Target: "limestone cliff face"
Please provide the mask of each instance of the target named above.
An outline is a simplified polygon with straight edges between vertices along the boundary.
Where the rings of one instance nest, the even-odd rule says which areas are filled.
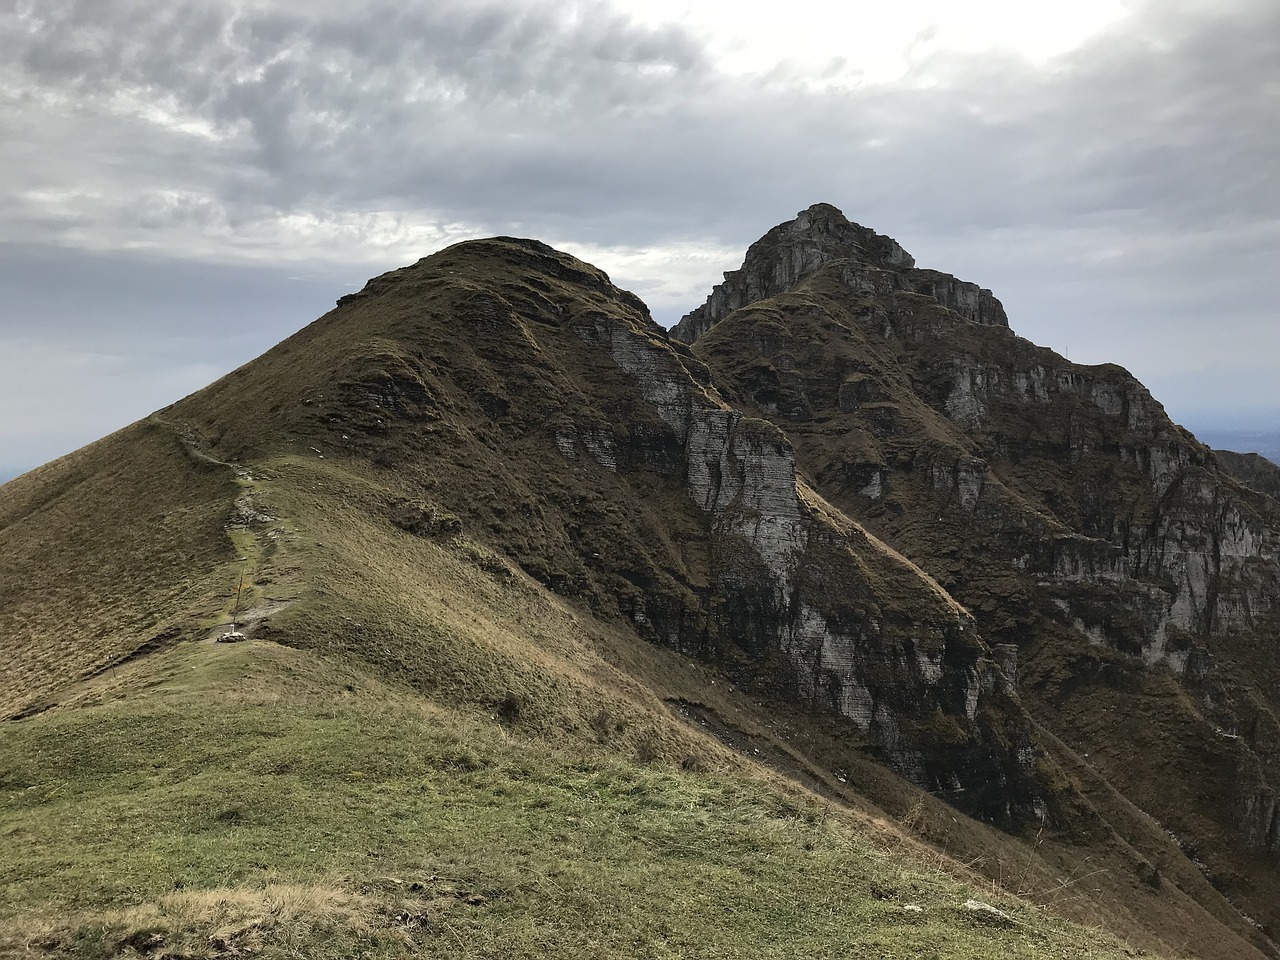
[[[1016,663],[1007,650],[997,659],[979,637],[972,617],[919,569],[830,506],[797,477],[794,452],[784,435],[769,421],[743,416],[691,377],[679,351],[652,329],[632,321],[597,316],[570,323],[575,334],[589,345],[607,351],[662,419],[669,442],[656,448],[650,432],[635,453],[652,470],[683,479],[685,494],[704,516],[709,528],[708,628],[696,636],[681,628],[689,617],[671,619],[637,604],[631,616],[675,647],[719,659],[734,678],[850,720],[901,774],[977,816],[1009,825],[1048,814],[1036,782],[1036,748],[1013,695]]]
[[[1009,563],[1061,585],[1061,606],[1092,640],[1136,653],[1148,663],[1164,662],[1178,672],[1185,670],[1193,638],[1252,629],[1272,614],[1276,603],[1276,562],[1280,554],[1280,527],[1274,507],[1218,471],[1208,450],[1171,423],[1146,389],[1119,367],[1079,367],[1061,359],[1034,356],[1018,343],[988,343],[985,358],[971,355],[951,359],[952,381],[939,410],[970,432],[990,438],[996,457],[1013,465],[1031,453],[1049,454],[1051,469],[1070,483],[1069,503],[1043,502],[1074,534],[1048,547],[1008,556]],[[1099,616],[1099,590],[1128,590],[1129,617]],[[963,508],[964,491],[955,491]]]
[[[974,614],[984,637],[1018,647],[1023,696],[1040,722],[1100,767],[1130,797],[1196,851],[1220,888],[1242,897],[1265,923],[1280,923],[1274,900],[1248,889],[1277,890],[1277,859],[1252,871],[1238,867],[1256,855],[1280,853],[1276,792],[1280,771],[1274,691],[1280,683],[1280,661],[1273,646],[1280,621],[1280,512],[1275,501],[1234,481],[1197,440],[1173,424],[1144,387],[1119,366],[1080,366],[1013,335],[990,293],[939,274],[931,287],[894,244],[894,262],[849,245],[840,257],[812,255],[815,207],[771,232],[681,328],[727,401],[774,422],[795,447],[799,469],[823,496],[927,571]],[[768,255],[780,256],[782,268],[770,270]]]
[[[915,260],[894,240],[847,220],[836,207],[819,203],[799,213],[795,219],[775,227],[748,249],[742,268],[725,274],[724,281],[713,289],[705,304],[686,315],[671,331],[671,336],[690,344],[726,316],[742,307],[786,292],[826,263],[842,263],[853,288],[883,294],[893,291],[913,292],[928,296],[975,322],[1008,326],[1003,307],[990,291],[933,270],[915,270]]]

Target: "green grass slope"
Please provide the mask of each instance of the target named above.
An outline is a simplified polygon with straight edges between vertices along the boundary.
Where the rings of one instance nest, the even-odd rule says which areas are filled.
[[[19,956],[347,957],[351,956],[794,957],[1120,957],[1132,954],[1103,934],[1068,925],[1001,893],[975,889],[924,865],[885,834],[872,834],[847,816],[739,768],[696,773],[571,741],[555,745],[515,734],[488,716],[442,707],[345,664],[259,640],[238,645],[186,644],[125,668],[82,693],[75,707],[21,722],[0,741],[0,835],[7,852],[0,870],[0,950]],[[1004,918],[964,906],[976,896],[1005,912]]]
[[[238,618],[257,639],[233,644],[213,642],[220,626],[152,649],[45,693],[41,710],[0,727],[0,951],[17,956],[495,956],[758,956],[1119,957],[1126,950],[1099,931],[1074,927],[980,880],[882,818],[815,794],[742,756],[682,719],[668,702],[705,699],[732,715],[734,693],[717,694],[705,669],[590,619],[466,537],[414,538],[369,512],[374,481],[332,463],[284,458],[245,469],[254,506],[274,519],[218,532],[229,553],[252,558]],[[243,565],[223,564],[222,594],[196,615],[226,621]],[[138,583],[131,595],[144,607],[164,607],[166,593]],[[1001,909],[1008,918],[965,907],[974,898]]]

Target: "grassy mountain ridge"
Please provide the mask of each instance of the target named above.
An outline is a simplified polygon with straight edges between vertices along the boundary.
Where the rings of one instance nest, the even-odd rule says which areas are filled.
[[[771,529],[732,472],[769,468],[768,483],[791,483],[812,569],[794,582],[798,592],[829,589],[828,563],[851,585],[822,615],[884,620],[884,638],[914,633],[939,670],[995,670],[953,601],[785,470],[790,443],[763,418],[737,419],[693,353],[667,341],[638,302],[595,269],[533,242],[501,238],[459,246],[383,278],[262,358],[141,423],[0,488],[0,563],[4,624],[0,791],[5,849],[0,948],[21,955],[335,955],[796,956],[1123,956],[1130,950],[1094,929],[1070,926],[1032,904],[1118,932],[1142,948],[1219,957],[1261,956],[1237,916],[1166,838],[1160,849],[1136,812],[1068,748],[1049,752],[1061,795],[1083,812],[1079,829],[1006,834],[960,815],[884,766],[883,728],[862,728],[826,704],[788,701],[785,656],[735,648],[725,629],[742,605],[726,600],[725,570],[766,568],[743,524]],[[664,413],[672,404],[727,437],[707,491],[738,491],[715,511],[694,500],[685,453]],[[971,742],[963,708],[942,700],[903,735]],[[250,641],[214,644],[234,617]]]
[[[1124,949],[1099,933],[1076,930],[990,891],[981,893],[1012,918],[991,928],[963,906],[975,889],[910,863],[902,843],[751,778],[629,762],[609,753],[523,742],[493,721],[439,708],[342,665],[254,641],[240,646],[186,645],[162,655],[161,671],[182,676],[135,692],[120,678],[108,697],[27,725],[3,743],[7,842],[23,857],[4,866],[6,888],[26,909],[0,921],[0,947],[38,955],[111,956],[177,951],[186,956],[405,955],[423,950],[458,956],[742,955],[790,956],[837,947],[857,957],[933,951],[940,956],[990,956],[993,949],[1031,956],[1125,956]]]
[[[107,668],[149,643],[163,646],[217,611],[234,551],[223,530],[236,490],[234,475],[193,455],[171,431],[144,421],[4,485],[0,505],[0,549],[4,558],[4,575],[0,580],[0,602],[6,619],[6,654],[0,666],[0,711],[13,712],[38,703],[40,698],[69,681]]]

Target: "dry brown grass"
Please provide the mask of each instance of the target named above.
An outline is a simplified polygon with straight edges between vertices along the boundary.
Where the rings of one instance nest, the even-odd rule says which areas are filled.
[[[237,490],[231,471],[191,457],[172,431],[144,422],[6,484],[0,494],[0,600],[5,636],[0,652],[0,716],[38,706],[58,688],[120,663],[144,645],[162,646],[194,635],[216,612],[234,575],[229,567],[235,555],[224,530]]]
[[[377,928],[379,902],[335,885],[272,883],[260,889],[241,887],[172,891],[149,903],[119,909],[0,921],[0,947],[31,956],[47,955],[69,947],[76,931],[95,930],[115,932],[114,947],[125,955],[203,957],[261,954],[269,945],[273,952],[305,954],[319,931],[340,930],[351,936],[367,935]]]

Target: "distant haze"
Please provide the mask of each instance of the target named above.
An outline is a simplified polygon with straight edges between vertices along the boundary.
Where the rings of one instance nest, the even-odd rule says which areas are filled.
[[[1280,5],[1273,0],[1083,0],[1022,6],[1001,2],[812,3],[751,10],[724,0],[576,0],[373,0],[372,4],[139,0],[41,0],[0,11],[0,471],[27,469],[139,418],[245,362],[316,317],[368,278],[465,238],[498,234],[538,237],[604,267],[669,325],[694,306],[765,230],[818,200],[899,241],[918,261],[994,289],[1017,332],[1082,363],[1117,362],[1131,369],[1185,426],[1280,424],[1280,334],[1273,277],[1280,254]]]

